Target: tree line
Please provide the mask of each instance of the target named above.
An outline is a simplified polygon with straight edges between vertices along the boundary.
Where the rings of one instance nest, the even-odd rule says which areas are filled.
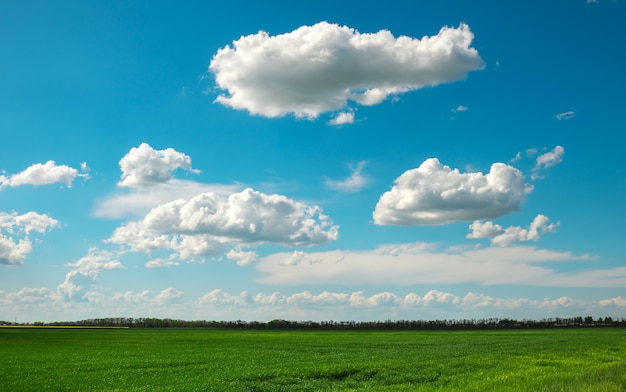
[[[44,326],[103,327],[151,328],[202,328],[225,329],[297,329],[320,330],[460,330],[483,329],[514,329],[537,328],[575,328],[598,327],[626,327],[626,318],[615,319],[608,317],[594,319],[592,316],[580,317],[562,318],[558,317],[537,320],[529,319],[518,320],[505,318],[436,320],[396,320],[374,321],[293,321],[281,319],[275,319],[268,322],[239,320],[231,321],[186,320],[163,318],[140,318],[118,317],[89,319],[74,321],[21,323],[4,321],[0,321],[0,325],[9,326]]]

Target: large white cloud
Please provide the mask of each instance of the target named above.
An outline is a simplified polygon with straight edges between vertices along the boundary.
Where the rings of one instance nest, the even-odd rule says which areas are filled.
[[[395,185],[381,196],[373,213],[374,223],[381,225],[434,225],[460,221],[495,218],[518,210],[532,187],[524,183],[523,174],[517,169],[503,163],[494,163],[487,175],[480,172],[461,173],[458,169],[453,169],[440,163],[437,158],[429,158],[418,167],[407,171],[395,180]]]
[[[469,71],[481,69],[484,63],[476,50],[470,46],[474,37],[468,26],[462,23],[458,28],[443,27],[437,35],[418,39],[406,36],[395,37],[387,30],[369,34],[363,34],[350,27],[321,22],[311,26],[303,26],[291,32],[274,36],[263,31],[240,38],[217,52],[211,61],[209,69],[215,76],[217,86],[228,93],[219,96],[215,101],[230,107],[269,117],[276,117],[291,113],[298,117],[315,118],[321,113],[342,110],[351,100],[363,105],[375,105],[392,95],[465,78]],[[348,118],[338,117],[334,123],[349,123]]]
[[[172,178],[172,172],[179,168],[197,173],[197,170],[192,169],[191,162],[191,158],[185,154],[170,148],[162,150],[156,150],[146,143],[142,143],[139,147],[133,147],[119,162],[120,168],[122,172],[120,186],[135,187],[139,187],[150,186],[167,182]]]
[[[0,189],[7,186],[14,187],[26,185],[44,185],[56,183],[65,183],[69,188],[76,177],[81,177],[88,178],[88,174],[84,173],[88,169],[85,163],[81,164],[82,174],[76,169],[66,165],[57,165],[54,161],[50,160],[44,164],[38,163],[32,165],[23,171],[8,177],[4,175],[0,175]]]
[[[32,250],[32,243],[29,236],[33,231],[43,234],[56,227],[61,223],[45,214],[40,214],[31,211],[21,215],[14,212],[8,213],[0,211],[0,264],[17,265],[23,264],[27,256]]]
[[[515,242],[530,241],[538,241],[543,233],[554,232],[560,223],[558,222],[549,224],[550,219],[546,215],[539,214],[533,219],[528,228],[524,228],[517,226],[512,226],[505,229],[501,226],[490,221],[475,221],[470,225],[471,233],[467,234],[467,238],[486,238],[490,239],[492,245],[497,246],[508,246]]]
[[[231,194],[227,197],[211,192],[203,193],[188,200],[181,199],[155,207],[141,220],[128,223],[116,229],[107,242],[128,245],[133,251],[146,252],[165,250],[177,252],[180,258],[209,255],[217,252],[221,244],[228,243],[251,246],[266,243],[271,243],[289,246],[296,246],[321,244],[334,240],[338,237],[338,228],[322,211],[319,206],[309,206],[278,194],[268,195],[248,188],[240,192]],[[252,254],[231,253],[229,257],[245,263],[251,260]]]

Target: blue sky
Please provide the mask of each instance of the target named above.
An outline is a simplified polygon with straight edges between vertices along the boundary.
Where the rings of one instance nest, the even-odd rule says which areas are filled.
[[[548,2],[386,2],[380,5],[351,2],[213,4],[183,1],[5,2],[0,17],[0,134],[0,320],[47,321],[119,316],[259,320],[361,320],[505,317],[541,318],[585,315],[623,317],[626,310],[626,255],[623,244],[626,184],[626,165],[623,158],[626,67],[622,26],[626,10],[622,0]]]

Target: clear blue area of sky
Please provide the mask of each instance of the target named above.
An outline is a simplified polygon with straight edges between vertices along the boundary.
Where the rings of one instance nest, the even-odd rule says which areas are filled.
[[[7,1],[0,8],[0,171],[6,178],[49,160],[78,169],[85,161],[89,177],[77,177],[70,186],[62,183],[0,187],[0,212],[22,214],[32,211],[52,217],[60,224],[44,233],[29,234],[32,249],[19,265],[0,265],[0,319],[47,320],[109,316],[268,319],[276,317],[322,319],[451,318],[471,316],[550,317],[560,314],[626,315],[626,253],[624,245],[626,163],[624,159],[626,98],[626,39],[623,30],[626,11],[625,1],[390,1],[243,2],[147,1]],[[436,35],[442,27],[467,24],[474,35],[472,44],[484,62],[484,69],[469,72],[466,79],[399,94],[370,107],[349,102],[355,117],[354,124],[328,125],[335,113],[326,111],[313,120],[289,115],[270,118],[214,103],[221,91],[208,67],[218,50],[262,29],[272,37],[323,21],[348,26],[363,34],[389,30],[393,35],[417,38]],[[577,283],[536,284],[531,273],[528,282],[468,279],[442,272],[433,282],[393,283],[393,278],[343,283],[334,278],[294,278],[294,283],[265,280],[273,253],[371,252],[381,245],[421,242],[443,247],[492,249],[488,239],[468,239],[470,220],[438,225],[378,225],[371,218],[378,200],[402,173],[420,166],[429,157],[462,172],[487,172],[495,161],[519,168],[533,188],[519,210],[489,220],[504,227],[527,227],[539,213],[560,225],[537,240],[515,243],[518,248],[567,254],[570,260],[546,261],[520,260],[528,267],[541,266]],[[120,159],[144,142],[156,150],[171,148],[190,157],[196,173],[177,169],[173,177],[201,184],[232,185],[319,206],[339,228],[338,239],[309,247],[269,244],[253,248],[261,260],[241,267],[221,253],[170,267],[145,268],[149,255],[127,251],[114,254],[122,268],[96,270],[84,298],[64,298],[58,288],[91,247],[118,253],[119,249],[106,241],[116,228],[140,216],[102,217],[95,212],[102,203],[128,190],[120,188]],[[401,302],[376,302],[372,297],[383,292],[402,298],[410,292],[423,298],[433,290],[455,296],[459,300],[413,307]],[[306,291],[318,296],[324,292],[352,295],[361,291],[372,305],[324,302],[300,304],[289,297]],[[565,148],[562,161],[542,171],[541,178],[530,180],[537,157],[558,146]],[[361,173],[366,184],[355,192],[342,192],[327,185],[329,181],[341,181],[351,176],[359,162],[365,162]],[[235,297],[247,291],[245,304],[216,300],[208,305],[199,299],[217,288]],[[492,300],[480,310],[462,302],[468,293],[480,293]],[[144,293],[147,305],[114,300],[121,293]],[[252,300],[259,293],[269,296],[277,291],[285,300],[267,305]],[[25,288],[46,289],[33,299],[23,299]],[[181,293],[161,300],[158,294],[171,287]],[[530,301],[506,308],[495,300]],[[546,298],[566,298],[563,304],[546,303]],[[1,234],[18,242],[21,237],[5,230]]]

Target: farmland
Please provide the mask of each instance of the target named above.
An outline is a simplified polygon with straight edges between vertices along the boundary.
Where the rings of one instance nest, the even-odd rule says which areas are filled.
[[[196,329],[21,329],[0,329],[0,389],[8,391],[345,391],[353,390],[388,391],[626,391],[626,330],[618,328],[482,331],[273,331]]]

